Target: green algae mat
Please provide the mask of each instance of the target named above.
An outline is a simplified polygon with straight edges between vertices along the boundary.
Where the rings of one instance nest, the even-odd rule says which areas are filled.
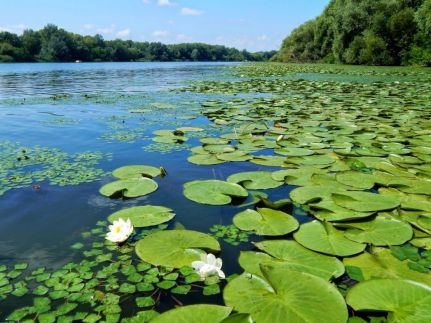
[[[12,140],[0,142],[0,201],[43,193],[45,186],[66,190],[62,197],[73,211],[78,203],[85,204],[76,215],[75,233],[57,255],[62,261],[55,265],[23,256],[8,261],[0,249],[0,321],[20,322],[190,322],[194,323],[377,322],[425,323],[431,320],[431,70],[416,68],[381,68],[320,65],[268,64],[216,65],[204,79],[182,79],[174,86],[167,81],[163,88],[116,96],[112,93],[84,97],[87,105],[122,106],[111,116],[93,113],[90,119],[70,114],[53,121],[51,115],[40,123],[41,127],[74,127],[87,123],[100,125],[100,134],[87,138],[93,151],[67,152],[60,149],[37,145],[25,146]],[[28,105],[84,105],[79,94],[56,97],[29,98]],[[43,223],[52,230],[67,225],[46,223],[42,216],[35,214],[34,222]],[[0,99],[0,107],[5,109],[16,104],[19,98]],[[208,73],[208,67],[196,65],[193,71]],[[36,243],[30,235],[20,238],[29,244]],[[85,195],[83,199],[70,200],[78,194]],[[22,208],[26,208],[27,200],[19,200]]]

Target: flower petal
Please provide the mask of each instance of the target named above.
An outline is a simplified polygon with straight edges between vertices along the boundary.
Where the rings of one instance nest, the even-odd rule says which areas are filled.
[[[217,269],[217,273],[220,278],[225,279],[225,275],[223,271],[219,269]]]
[[[201,261],[193,261],[192,264],[192,266],[195,270],[200,271],[200,270],[205,264],[205,262]]]
[[[207,264],[214,266],[216,265],[216,257],[212,254],[211,253],[207,255],[207,259],[206,260]]]

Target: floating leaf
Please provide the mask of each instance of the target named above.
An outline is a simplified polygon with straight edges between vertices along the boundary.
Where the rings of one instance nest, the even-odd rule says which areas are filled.
[[[355,187],[361,189],[371,189],[375,184],[375,179],[373,175],[355,171],[347,171],[343,172],[337,173],[336,178],[337,181],[343,184]]]
[[[254,231],[258,235],[262,235],[275,236],[284,235],[296,230],[299,226],[298,221],[290,215],[281,211],[274,210],[267,208],[258,208],[257,211],[248,209],[239,213],[234,216],[233,222],[239,229],[247,231]]]
[[[365,249],[366,245],[352,241],[344,237],[344,233],[341,231],[334,228],[330,223],[326,222],[321,223],[317,220],[301,225],[299,230],[294,235],[295,240],[308,249],[330,255],[339,256],[350,256],[361,252]]]
[[[344,192],[342,193],[333,193],[332,198],[336,204],[342,207],[356,211],[364,212],[375,211],[379,211],[391,209],[398,207],[400,203],[399,200],[388,196],[366,192]]]
[[[300,272],[266,266],[261,267],[264,278],[246,273],[228,283],[224,290],[224,299],[227,306],[231,306],[238,312],[251,314],[253,321],[262,322],[285,323],[286,321],[293,322],[347,322],[347,309],[343,298],[334,286],[323,279],[316,276]]]
[[[252,172],[244,172],[231,175],[227,178],[227,182],[239,184],[248,189],[258,190],[259,189],[266,189],[275,188],[284,184],[275,180],[271,177],[272,172],[260,171],[256,171]]]
[[[256,247],[268,254],[250,251],[241,252],[239,260],[240,265],[245,271],[262,276],[260,269],[260,264],[270,265],[276,267],[312,274],[327,280],[341,276],[344,272],[344,266],[337,258],[323,255],[309,250],[303,247],[295,241],[283,240],[270,240],[261,242],[255,244]]]
[[[119,195],[125,197],[132,198],[146,195],[151,193],[157,190],[158,186],[156,182],[151,179],[147,178],[142,178],[138,179],[133,179],[119,180],[109,183],[105,185],[100,189],[100,193],[105,196],[110,197],[114,197]]]
[[[198,305],[193,305],[178,307],[163,313],[151,321],[153,323],[169,323],[176,322],[199,323],[219,323],[229,315],[232,310],[231,308],[217,305],[197,304]]]
[[[193,261],[200,260],[201,255],[205,253],[202,249],[215,252],[221,250],[217,240],[210,236],[196,231],[184,230],[173,230],[171,231],[161,231],[150,234],[136,244],[136,254],[144,261],[153,264],[153,265],[180,268],[184,266],[190,266]]]
[[[349,239],[361,243],[369,243],[378,246],[400,245],[411,239],[413,235],[413,231],[410,225],[402,221],[381,216],[377,216],[376,218],[370,221],[366,221],[344,224],[343,227],[348,228],[344,235]]]
[[[230,183],[218,180],[208,180],[198,181],[200,180],[189,182],[184,184],[184,195],[189,199],[198,203],[213,205],[219,205],[228,204],[232,201],[232,197],[240,197],[244,198],[248,196],[248,192],[238,184]]]
[[[115,177],[119,179],[134,179],[138,178],[147,177],[152,178],[157,176],[160,175],[160,169],[152,166],[140,165],[127,165],[129,166],[125,166],[115,169],[112,174]]]
[[[396,279],[375,279],[368,281],[362,282],[353,287],[348,293],[346,300],[349,305],[356,311],[389,311],[388,322],[431,322],[431,289],[429,286],[412,281]]]
[[[175,215],[171,209],[161,206],[146,205],[144,206],[137,206],[123,209],[112,214],[107,218],[111,223],[116,220],[120,218],[125,219],[130,219],[134,227],[145,227],[157,225],[168,221],[172,219]]]
[[[357,267],[361,269],[364,279],[367,280],[378,278],[405,279],[423,283],[431,286],[431,275],[422,273],[409,269],[408,265],[408,260],[402,261],[399,260],[392,255],[390,250],[385,248],[374,247],[371,254],[367,252],[354,257],[344,259],[343,262],[346,266]]]
[[[187,160],[191,163],[198,165],[212,165],[221,164],[225,162],[224,160],[218,159],[216,155],[210,154],[199,154],[195,155],[189,156]]]

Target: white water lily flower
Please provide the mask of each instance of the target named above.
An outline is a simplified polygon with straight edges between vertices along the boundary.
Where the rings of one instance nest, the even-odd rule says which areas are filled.
[[[213,254],[208,254],[206,255],[202,255],[201,257],[201,261],[196,261],[192,262],[192,266],[201,277],[203,280],[206,277],[214,275],[218,275],[222,279],[226,278],[224,273],[221,269],[222,265],[222,261],[220,258],[216,258]]]
[[[117,219],[119,220],[113,221],[113,224],[109,226],[109,230],[110,230],[106,235],[106,239],[112,242],[116,243],[120,243],[126,241],[133,231],[133,226],[131,223],[130,218],[126,221],[121,218]]]

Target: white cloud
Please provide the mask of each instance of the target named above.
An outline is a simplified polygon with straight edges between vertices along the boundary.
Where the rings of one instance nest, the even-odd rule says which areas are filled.
[[[177,34],[176,37],[177,40],[183,42],[190,42],[194,39],[190,36],[185,34]]]
[[[115,32],[116,28],[116,26],[114,25],[109,26],[111,27],[98,27],[95,29],[96,33],[101,34],[113,34]]]
[[[269,39],[268,35],[264,34],[259,36],[256,38],[260,41],[268,41]]]
[[[176,6],[177,4],[172,2],[169,0],[158,0],[157,2],[159,6]]]
[[[100,27],[96,25],[92,24],[84,24],[82,27],[85,33],[91,33],[105,35],[113,35],[117,33],[117,29],[115,24],[113,24],[110,26]],[[119,37],[120,37],[120,35],[116,35]],[[121,31],[124,32],[124,30]]]
[[[199,16],[203,14],[203,11],[198,10],[190,8],[182,8],[181,10],[181,14],[187,16]]]
[[[84,29],[88,30],[92,30],[96,27],[92,24],[84,24],[83,27]]]
[[[125,38],[129,36],[130,34],[130,30],[129,28],[125,28],[127,29],[119,30],[116,34],[116,36],[120,38]]]
[[[169,32],[164,30],[157,30],[153,32],[152,33],[151,35],[156,38],[166,38],[169,34]]]
[[[16,25],[12,25],[0,26],[0,32],[3,31],[9,32],[12,33],[21,34],[24,30],[29,28],[27,25],[23,24],[14,24]]]

